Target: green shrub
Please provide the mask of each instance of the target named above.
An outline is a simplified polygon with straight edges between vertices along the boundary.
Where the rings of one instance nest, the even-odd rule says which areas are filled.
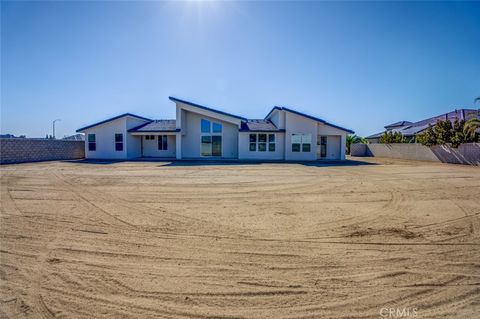
[[[473,119],[466,122],[463,120],[456,119],[453,123],[448,120],[444,121],[439,119],[433,128],[431,125],[421,134],[417,134],[416,138],[416,142],[426,146],[439,145],[450,143],[454,147],[458,147],[460,144],[474,142],[478,141],[478,134],[476,131],[480,125],[480,121],[477,119]]]
[[[407,142],[406,138],[401,134],[403,133],[397,132],[387,131],[380,137],[379,142],[384,144],[399,143],[407,143]]]

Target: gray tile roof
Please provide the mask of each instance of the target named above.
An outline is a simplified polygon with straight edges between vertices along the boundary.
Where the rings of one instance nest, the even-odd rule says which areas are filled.
[[[468,120],[472,118],[480,118],[480,114],[477,110],[469,109],[459,109],[447,113],[416,122],[410,125],[403,127],[397,130],[405,136],[412,136],[417,134],[427,129],[429,125],[434,126],[438,120],[449,120],[453,123],[456,119],[461,120]]]
[[[176,130],[176,120],[153,120],[153,121],[141,125],[136,127],[129,130],[129,132],[175,132]]]
[[[270,120],[258,119],[249,119],[249,120],[242,122],[241,125],[240,131],[255,131],[260,132],[279,131],[284,131],[277,128]]]
[[[406,136],[413,136],[427,129],[429,125],[434,126],[438,120],[449,120],[453,123],[456,119],[463,120],[461,119],[468,120],[472,118],[476,118],[480,119],[480,113],[478,110],[470,109],[459,109],[440,115],[436,116],[412,123],[407,124],[403,126],[398,127],[400,123],[408,121],[398,122],[384,127],[387,128],[392,128],[391,131],[394,132],[399,132]],[[374,138],[382,135],[384,133],[377,133],[366,138]]]
[[[400,122],[396,122],[385,126],[385,128],[390,128],[409,125],[410,124],[412,124],[412,122],[408,121],[398,121]]]
[[[384,133],[385,132],[381,132],[379,133],[373,134],[364,138],[368,139],[379,138],[384,134]]]

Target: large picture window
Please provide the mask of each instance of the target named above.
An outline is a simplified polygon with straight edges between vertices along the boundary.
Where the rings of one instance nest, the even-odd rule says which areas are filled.
[[[201,156],[222,156],[222,136],[221,134],[223,129],[222,124],[210,121],[205,119],[201,119],[201,124],[200,122],[201,130]]]
[[[94,134],[88,134],[88,150],[91,151],[96,151],[96,135]]]
[[[292,134],[291,138],[291,142],[292,152],[310,152],[311,150],[311,145],[312,141],[311,138],[311,134]]]
[[[168,148],[168,136],[166,135],[159,135],[158,138],[158,150],[167,150]]]
[[[276,147],[275,142],[275,134],[270,134],[262,133],[256,134],[253,133],[249,134],[249,151],[252,152],[266,152],[268,149],[268,152],[275,152]]]
[[[123,135],[124,134],[119,133],[115,134],[115,151],[123,151]]]

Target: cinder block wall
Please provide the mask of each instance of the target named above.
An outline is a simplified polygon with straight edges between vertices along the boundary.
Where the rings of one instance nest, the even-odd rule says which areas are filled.
[[[430,148],[420,144],[404,144],[400,143],[398,144],[367,144],[367,155],[379,157],[388,157],[411,160],[432,161],[438,162],[440,161],[435,155]]]
[[[45,139],[12,138],[10,139],[0,139],[0,164],[55,160],[81,159],[85,157],[84,141],[51,140]]]
[[[351,144],[350,149],[350,155],[353,156],[360,156],[358,157],[368,156],[367,153],[367,144],[363,144],[359,143],[357,144]]]
[[[424,146],[420,144],[351,144],[351,156],[366,156],[383,157],[404,159],[429,161],[459,164],[480,165],[480,143],[468,143],[460,145],[458,148],[454,148],[449,145],[437,145],[430,147]]]
[[[464,144],[461,144],[458,148],[454,148],[450,146],[446,145],[437,145],[430,147],[432,151],[440,161],[447,163],[461,164],[480,165],[480,143],[468,143]]]

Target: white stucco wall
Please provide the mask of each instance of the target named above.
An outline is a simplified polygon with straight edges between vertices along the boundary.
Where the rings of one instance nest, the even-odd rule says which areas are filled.
[[[285,113],[284,111],[274,110],[270,116],[269,118],[276,127],[280,129],[285,129]]]
[[[201,156],[201,134],[200,125],[201,119],[205,119],[214,122],[222,124],[222,158],[238,158],[238,133],[239,126],[219,119],[188,111],[184,111],[184,117],[182,117],[181,138],[181,143],[179,143],[181,148],[181,158],[210,158]]]
[[[123,117],[99,125],[88,129],[84,131],[86,140],[85,145],[85,154],[86,158],[97,159],[123,159],[139,157],[140,155],[140,141],[138,137],[134,137],[127,133],[127,130],[146,122],[146,121],[131,117]],[[123,135],[123,151],[115,151],[115,134],[122,133]],[[88,151],[88,134],[96,134],[96,151]]]
[[[317,125],[318,122],[299,115],[289,112],[281,111],[285,113],[285,156],[285,160],[316,160],[317,130],[318,132]],[[310,152],[292,152],[291,140],[292,134],[311,134],[311,148]]]
[[[158,150],[158,137],[159,136],[155,135],[155,139],[151,140],[147,140],[144,135],[140,137],[143,139],[143,156],[152,157],[166,157],[170,158],[175,157],[176,153],[176,135],[167,135],[167,150]]]
[[[201,156],[201,141],[200,120],[204,119],[222,124],[222,158],[233,159],[237,158],[244,159],[295,160],[317,160],[317,142],[318,136],[323,135],[327,136],[327,159],[345,159],[345,145],[347,132],[294,113],[282,110],[275,110],[270,117],[273,123],[280,129],[285,129],[284,133],[276,132],[276,152],[249,152],[249,132],[238,132],[242,120],[235,117],[214,112],[186,104],[177,103],[177,127],[181,132],[169,134],[168,151],[158,151],[157,140],[143,140],[143,156],[187,158],[211,158]],[[128,134],[128,129],[141,125],[147,121],[133,117],[127,116],[84,130],[86,135],[85,152],[87,158],[110,159],[121,159],[134,158],[142,156],[142,136]],[[291,138],[293,134],[309,134],[311,138],[311,152],[292,152]],[[124,141],[123,151],[115,151],[115,133],[123,133]],[[88,151],[88,134],[96,134],[97,151]]]
[[[285,134],[282,132],[274,132],[276,133],[268,132],[263,133],[267,135],[267,141],[268,139],[268,134],[275,134],[276,145],[275,148],[275,152],[268,152],[268,142],[267,145],[267,152],[260,152],[256,151],[254,152],[249,151],[249,136],[250,132],[239,132],[239,154],[238,158],[246,160],[257,160],[261,159],[272,160],[283,160],[284,158]],[[252,132],[252,134],[258,134],[262,132]]]
[[[134,158],[142,156],[141,151],[141,138],[138,136],[134,136],[130,134],[127,134],[126,141],[127,139],[126,147],[127,145],[127,158]],[[126,126],[127,124],[127,131],[142,124],[146,122],[147,121],[136,118],[132,117],[127,117]]]
[[[85,145],[85,154],[86,158],[97,159],[123,159],[127,158],[127,150],[125,141],[126,137],[126,118],[124,117],[91,128],[84,131],[86,140]],[[115,151],[115,133],[119,133],[123,134],[124,140],[124,146],[123,151]],[[88,151],[88,134],[96,134],[96,151]]]
[[[342,159],[341,158],[341,153],[340,155],[341,149],[340,145],[341,141],[341,136],[337,135],[328,135],[327,138],[327,151],[325,159],[336,160]]]
[[[318,135],[322,135],[327,136],[327,155],[326,159],[338,159],[343,160],[345,159],[346,141],[346,137],[348,133],[344,131],[334,127],[320,123],[318,123]]]

